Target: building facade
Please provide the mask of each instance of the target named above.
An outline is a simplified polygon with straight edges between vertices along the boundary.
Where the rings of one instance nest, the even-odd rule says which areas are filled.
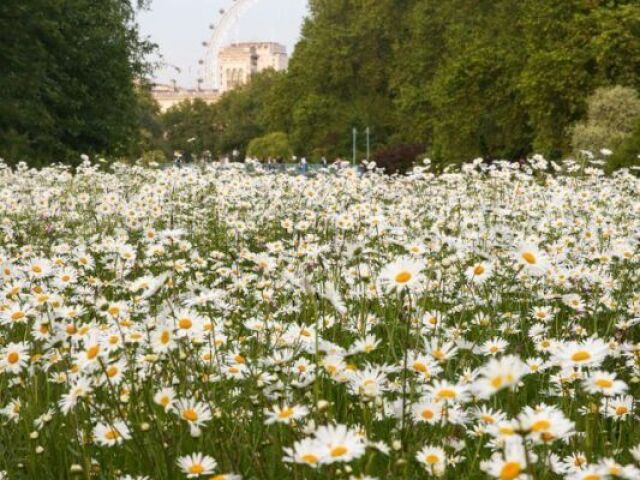
[[[280,44],[271,42],[248,42],[232,44],[219,51],[218,58],[218,84],[220,88],[220,93],[224,93],[248,82],[253,74],[269,69],[280,71],[286,70],[288,66],[288,55],[286,51],[286,47]]]
[[[253,74],[269,69],[277,71],[285,71],[288,66],[288,55],[285,46],[271,42],[248,42],[232,44],[220,50],[218,57],[218,81],[219,89],[204,89],[200,87],[193,89],[184,88],[179,86],[174,82],[170,84],[156,84],[152,86],[151,92],[153,97],[159,104],[163,113],[175,105],[186,100],[200,99],[208,103],[215,103],[220,97],[224,93],[249,82]]]
[[[220,94],[217,90],[197,88],[195,89],[188,89],[180,87],[175,82],[170,85],[162,84],[156,84],[152,86],[151,93],[153,97],[158,103],[162,112],[166,111],[175,105],[186,100],[191,100],[200,99],[209,104],[215,103],[219,98]]]

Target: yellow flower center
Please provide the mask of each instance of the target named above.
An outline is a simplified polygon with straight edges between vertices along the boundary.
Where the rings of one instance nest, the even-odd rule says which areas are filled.
[[[309,464],[315,464],[319,461],[319,457],[313,454],[305,454],[301,456],[301,459],[305,462]]]
[[[427,372],[427,368],[425,364],[421,362],[414,362],[413,367],[416,371],[423,373]]]
[[[429,409],[424,409],[421,414],[422,418],[423,418],[427,420],[433,419],[435,415],[433,411]]]
[[[38,265],[34,265],[32,268],[32,272],[38,274],[42,273],[42,268]]]
[[[522,470],[520,464],[517,462],[506,462],[502,468],[500,474],[500,480],[513,480],[519,476]]]
[[[439,390],[437,394],[437,398],[446,399],[452,399],[456,398],[456,394],[455,390],[447,388],[444,388]]]
[[[165,330],[161,335],[160,338],[160,342],[165,345],[169,343],[170,339],[170,334],[169,332]]]
[[[99,345],[95,345],[91,347],[86,351],[86,355],[87,359],[91,360],[95,358],[98,354],[100,350],[100,346]]]
[[[445,354],[443,351],[438,349],[432,352],[432,356],[438,360],[440,360],[444,359],[446,355]]]
[[[120,437],[120,433],[117,431],[112,429],[107,431],[106,430],[105,437],[109,440],[116,440]]]
[[[536,422],[531,426],[531,430],[534,432],[540,432],[548,430],[551,426],[550,422],[547,420],[542,419],[544,420],[539,420]]]
[[[183,319],[180,319],[178,324],[180,329],[189,329],[192,327],[193,323],[190,319],[186,318],[181,318]]]
[[[583,350],[575,353],[571,356],[571,360],[575,362],[581,362],[586,361],[591,359],[591,354],[588,352]]]
[[[533,265],[537,263],[537,261],[536,256],[531,252],[527,251],[523,253],[522,252],[522,257],[528,264]]]
[[[483,274],[486,270],[484,266],[482,265],[477,265],[474,269],[473,271],[474,275],[479,276]]]
[[[437,455],[433,454],[430,454],[425,457],[426,464],[427,462],[429,465],[433,465],[439,462],[439,458]]]
[[[331,449],[330,454],[333,458],[341,457],[342,456],[348,452],[348,449],[344,446],[342,444]]]
[[[608,379],[603,378],[599,379],[595,382],[598,387],[603,388],[611,388],[613,385],[613,381],[612,381],[609,379]]]
[[[402,271],[395,276],[395,282],[400,284],[404,284],[410,281],[412,277],[411,273],[407,271]]]
[[[502,377],[500,376],[496,376],[490,382],[492,387],[496,389],[500,389],[502,387],[503,381]]]
[[[110,366],[107,370],[107,376],[110,378],[112,378],[117,375],[119,371],[118,367],[114,366]]]
[[[618,415],[621,416],[627,414],[629,410],[628,409],[627,407],[623,406],[618,406],[615,411],[617,416]]]
[[[17,363],[19,360],[19,354],[16,352],[10,352],[7,357],[7,359],[8,363],[13,364]]]
[[[281,419],[287,419],[291,417],[294,413],[294,409],[293,409],[289,407],[283,409],[278,413],[278,417]]]
[[[15,311],[11,316],[11,320],[13,321],[17,321],[23,319],[25,316],[24,312],[20,311]]]
[[[204,468],[201,464],[194,464],[189,467],[189,473],[192,474],[201,474],[203,473],[205,469]]]
[[[194,422],[198,420],[198,413],[193,409],[185,409],[182,413],[182,417],[186,420],[192,422]]]

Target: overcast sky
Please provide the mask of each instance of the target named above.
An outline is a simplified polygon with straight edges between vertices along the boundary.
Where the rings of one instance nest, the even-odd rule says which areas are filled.
[[[158,45],[166,63],[180,68],[183,73],[179,73],[172,67],[166,67],[156,71],[155,80],[166,83],[175,78],[180,85],[187,87],[195,86],[197,79],[202,75],[197,60],[204,59],[206,47],[202,46],[202,41],[208,41],[211,35],[210,24],[217,24],[220,18],[219,9],[229,9],[233,0],[152,0],[151,9],[140,13],[138,19],[142,33]],[[306,0],[262,0],[243,17],[229,35],[229,42],[240,41],[275,41],[286,45],[290,55],[298,39],[303,19],[307,11]]]

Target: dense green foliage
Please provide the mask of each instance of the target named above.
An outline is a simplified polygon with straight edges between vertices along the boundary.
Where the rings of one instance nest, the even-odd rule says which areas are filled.
[[[152,48],[148,43],[140,40],[134,20],[136,8],[129,0],[100,0],[98,9],[96,2],[89,0],[3,0],[0,4],[0,155],[13,162],[28,160],[33,164],[43,164],[58,161],[77,161],[81,153],[126,154],[136,149],[140,131],[140,114],[134,79],[145,71],[144,55]]]
[[[164,124],[169,149],[182,151],[191,154],[199,155],[208,151],[213,156],[227,155],[237,149],[243,156],[250,141],[271,131],[278,131],[265,107],[270,104],[275,90],[284,74],[268,70],[253,77],[251,82],[227,93],[215,105],[209,105],[200,100],[183,102],[171,108],[159,120]]]
[[[17,160],[55,161],[77,158],[79,153],[126,154],[180,150],[192,154],[226,155],[237,150],[243,157],[251,140],[272,132],[285,132],[294,152],[312,159],[351,157],[353,127],[359,130],[357,158],[365,158],[364,129],[370,127],[372,151],[403,144],[426,144],[428,155],[436,162],[461,162],[477,157],[519,159],[536,151],[552,158],[571,153],[576,123],[587,121],[587,100],[598,88],[618,86],[640,90],[640,5],[632,0],[413,0],[309,0],[309,15],[287,73],[262,72],[248,85],[228,93],[213,107],[198,102],[181,104],[162,117],[145,94],[136,94],[132,79],[144,70],[143,53],[150,47],[139,40],[130,0],[106,0],[97,12],[88,0],[29,1],[5,0],[0,7],[0,155]]]
[[[250,142],[247,150],[247,154],[252,157],[255,157],[261,160],[274,159],[278,159],[278,158],[287,160],[291,157],[293,153],[286,133],[280,132],[274,132],[261,137],[256,138]]]
[[[585,114],[585,100],[598,86],[620,84],[638,88],[640,78],[640,5],[631,1],[555,0],[453,0],[445,2],[437,0],[310,0],[311,15],[304,28],[303,37],[295,53],[287,80],[292,122],[290,130],[298,148],[304,145],[318,148],[336,138],[343,151],[348,144],[350,126],[372,125],[376,142],[427,142],[436,158],[465,161],[477,156],[516,158],[533,151],[556,155],[569,150],[569,127]],[[310,119],[317,119],[313,134],[304,134]]]
[[[360,0],[309,0],[310,12],[286,75],[255,76],[258,84],[226,95],[217,110],[226,123],[216,144],[218,152],[245,146],[251,137],[274,131],[286,132],[296,153],[316,159],[322,157],[351,156],[353,127],[361,131],[370,126],[373,151],[391,145],[424,143],[434,161],[458,162],[480,157],[519,159],[535,151],[554,158],[571,152],[572,127],[587,116],[586,99],[598,88],[617,85],[640,88],[640,7],[635,1],[555,0]],[[366,156],[363,135],[359,135],[358,158]]]

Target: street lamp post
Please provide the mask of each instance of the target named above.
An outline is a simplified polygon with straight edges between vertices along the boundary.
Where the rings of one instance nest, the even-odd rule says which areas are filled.
[[[352,163],[354,167],[356,163],[356,159],[357,139],[357,128],[354,127],[353,130],[353,154]]]
[[[366,155],[367,161],[370,161],[370,129],[368,126],[366,129],[366,134],[367,152],[367,157]]]

